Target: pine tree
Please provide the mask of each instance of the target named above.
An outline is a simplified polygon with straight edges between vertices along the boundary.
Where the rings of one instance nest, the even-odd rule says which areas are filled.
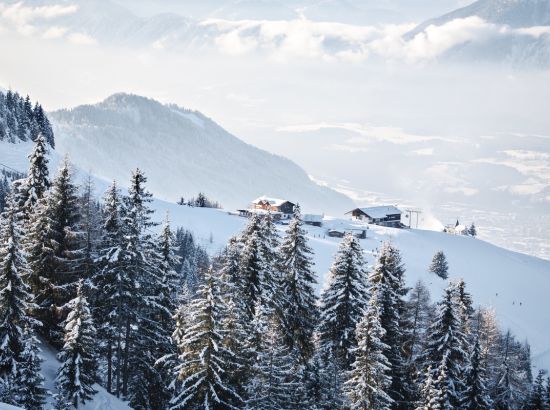
[[[428,343],[425,355],[426,367],[431,366],[436,389],[443,392],[440,403],[443,407],[447,405],[458,407],[461,402],[464,389],[463,368],[462,366],[466,359],[466,354],[463,350],[465,336],[462,332],[459,307],[457,305],[454,293],[456,288],[451,284],[445,291],[444,297],[437,305],[436,317],[428,331]]]
[[[83,293],[83,281],[81,280],[78,285],[76,297],[68,303],[67,307],[70,311],[65,322],[64,346],[58,356],[62,364],[58,370],[56,381],[60,394],[75,407],[91,399],[96,392],[93,387],[96,380],[97,358],[95,350],[96,340],[95,329],[87,300]]]
[[[381,327],[378,296],[375,292],[370,298],[367,312],[356,328],[356,337],[358,344],[354,350],[355,360],[348,374],[348,379],[345,386],[352,408],[361,410],[378,409],[383,410],[391,408],[393,401],[387,393],[391,385],[391,378],[388,374],[390,370],[390,363],[384,353],[389,350],[389,346],[381,342],[386,330]]]
[[[47,149],[47,144],[43,135],[39,134],[35,141],[35,144],[32,152],[29,156],[29,168],[28,175],[24,183],[25,189],[25,198],[24,207],[27,219],[39,200],[43,197],[50,186],[48,166]]]
[[[418,281],[411,290],[408,301],[406,302],[405,319],[410,325],[411,329],[403,349],[409,370],[414,375],[420,371],[421,362],[420,357],[426,342],[426,331],[433,318],[433,308],[431,303],[429,290],[422,281]]]
[[[426,376],[421,388],[419,405],[416,408],[416,410],[440,410],[441,408],[439,402],[440,397],[439,392],[435,387],[435,384],[433,378],[433,373],[431,365],[426,369]]]
[[[126,303],[129,297],[128,293],[131,289],[124,261],[124,254],[123,233],[121,217],[121,205],[120,194],[114,181],[106,193],[104,199],[104,206],[102,222],[102,234],[98,248],[98,270],[93,278],[93,285],[98,291],[94,292],[93,305],[93,313],[96,320],[98,333],[100,341],[99,346],[99,352],[105,359],[106,387],[108,392],[114,393],[113,386],[116,382],[116,390],[120,394],[120,378],[115,378],[115,374],[120,374],[122,355],[122,329]]]
[[[465,369],[465,389],[463,398],[462,407],[465,410],[488,410],[492,409],[492,401],[489,396],[487,385],[485,364],[483,360],[480,342],[478,332],[471,354],[468,368]]]
[[[438,251],[434,256],[431,263],[429,267],[429,272],[433,273],[443,279],[448,279],[448,265],[445,254],[441,251]]]
[[[533,384],[532,389],[528,398],[525,408],[527,410],[545,410],[548,408],[546,404],[545,396],[544,375],[544,371],[539,370],[538,374]]]
[[[295,372],[295,359],[290,350],[286,345],[284,336],[278,320],[273,312],[269,312],[268,308],[258,303],[255,312],[254,320],[252,325],[254,334],[252,336],[257,340],[253,343],[255,358],[251,371],[252,377],[247,386],[247,395],[249,399],[247,403],[247,408],[273,410],[295,408],[299,403],[297,402],[298,378]]]
[[[213,272],[210,270],[205,273],[205,282],[201,284],[197,293],[197,298],[190,303],[189,310],[192,323],[187,329],[176,329],[181,335],[178,346],[179,354],[178,363],[176,370],[178,375],[172,386],[175,392],[170,404],[170,409],[197,409],[224,408],[235,409],[242,405],[242,400],[238,395],[233,387],[227,383],[229,377],[225,371],[232,367],[228,360],[233,356],[226,349],[223,344],[224,335],[220,323],[221,314],[220,309],[224,304],[219,294],[219,285]]]
[[[249,320],[253,319],[257,301],[261,301],[261,305],[274,307],[277,302],[276,297],[278,286],[278,278],[275,267],[277,262],[275,251],[272,247],[275,243],[275,236],[274,229],[271,222],[267,220],[263,222],[257,214],[253,214],[250,219],[248,224],[241,235],[240,240],[242,247],[240,264],[241,268],[240,275],[243,281],[244,294],[243,295],[247,313]]]
[[[28,269],[20,243],[21,233],[17,226],[16,211],[13,197],[11,197],[8,204],[8,208],[2,218],[0,228],[0,347],[0,378],[15,378],[22,353],[25,347],[24,338],[24,328],[29,323],[28,310],[32,296],[22,277],[27,274]]]
[[[472,221],[472,223],[468,229],[468,234],[473,237],[476,237],[477,235],[477,230],[474,223]]]
[[[28,326],[25,330],[25,349],[22,353],[22,360],[19,372],[17,377],[18,381],[18,404],[22,407],[28,409],[41,409],[46,400],[47,392],[43,385],[44,383],[44,378],[41,373],[41,366],[42,360],[39,355],[40,349],[38,346],[39,342],[34,333],[32,326]]]
[[[316,326],[317,310],[314,286],[316,282],[312,268],[313,263],[311,256],[313,252],[307,243],[306,233],[304,229],[299,206],[297,205],[294,212],[294,216],[287,230],[279,251],[280,268],[282,273],[280,296],[281,315],[288,347],[296,350],[304,366],[312,356],[314,350],[313,341],[313,334]]]
[[[402,346],[408,338],[408,334],[405,330],[410,326],[405,326],[405,303],[403,298],[407,292],[404,283],[404,269],[399,251],[387,242],[380,251],[376,265],[369,275],[369,290],[371,294],[376,294],[380,311],[380,323],[385,332],[381,341],[390,348],[385,354],[390,364],[391,385],[388,391],[397,408],[407,408],[407,403],[412,400],[414,393],[407,369],[407,364],[403,356]]]
[[[321,358],[324,368],[322,372],[324,378],[329,380],[325,384],[332,386],[331,391],[325,393],[330,397],[326,399],[329,406],[336,407],[342,404],[342,385],[344,373],[350,369],[354,360],[353,349],[358,345],[355,336],[355,328],[364,315],[368,300],[367,277],[364,266],[363,252],[358,241],[349,233],[342,242],[329,273],[328,285],[321,297],[319,333],[319,347]]]
[[[92,280],[92,276],[94,275],[97,268],[96,263],[98,256],[98,248],[101,234],[100,230],[101,222],[100,208],[94,197],[94,186],[90,175],[89,174],[82,188],[82,192],[79,198],[79,207],[81,211],[81,218],[79,227],[82,232],[83,249],[81,261],[81,277],[88,281]]]
[[[30,311],[33,307],[32,301],[33,297],[24,279],[28,274],[28,266],[23,252],[21,248],[21,232],[17,222],[15,198],[10,196],[6,210],[0,221],[0,361],[0,384],[5,390],[2,395],[6,395],[2,399],[16,405],[24,405],[30,408],[40,408],[44,401],[44,393],[41,387],[42,380],[39,374],[31,374],[40,370],[40,360],[36,355],[36,341],[32,335],[32,329],[41,324],[29,316]]]
[[[60,346],[62,342],[62,330],[60,325],[66,314],[62,307],[74,297],[78,280],[82,272],[82,233],[79,229],[80,212],[78,204],[77,187],[73,182],[71,167],[66,157],[54,180],[51,189],[46,197],[39,201],[32,216],[31,225],[28,241],[29,262],[31,269],[31,276],[30,280],[39,306],[37,314],[44,324],[43,328],[46,338],[56,346]]]

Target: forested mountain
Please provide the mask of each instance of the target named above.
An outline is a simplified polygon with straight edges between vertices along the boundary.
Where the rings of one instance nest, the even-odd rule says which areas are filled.
[[[37,102],[33,105],[28,95],[24,97],[10,90],[4,93],[0,89],[0,141],[16,142],[21,141],[35,140],[40,133],[44,136],[49,146],[54,147],[54,138],[52,129],[49,121],[41,105]]]
[[[339,212],[353,205],[351,200],[345,196],[313,182],[298,165],[282,157],[271,154],[241,141],[210,119],[198,112],[171,105],[164,105],[151,99],[129,94],[116,94],[97,104],[80,106],[70,110],[60,110],[50,114],[55,132],[58,152],[70,154],[72,160],[81,169],[91,171],[94,175],[109,180],[126,181],[128,170],[139,166],[148,174],[151,188],[159,198],[176,201],[183,197],[187,199],[201,192],[218,201],[227,209],[247,206],[253,199],[265,194],[299,201],[310,210],[320,212]]]

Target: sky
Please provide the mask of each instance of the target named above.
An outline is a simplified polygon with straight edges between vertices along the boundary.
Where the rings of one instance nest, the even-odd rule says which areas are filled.
[[[408,39],[405,34],[424,21],[472,2],[456,0],[317,1],[313,0],[251,1],[105,1],[100,3],[88,0],[0,2],[0,40],[3,52],[0,86],[28,93],[50,110],[97,102],[116,92],[131,92],[200,111],[246,142],[293,159],[316,180],[348,194],[360,204],[391,203],[422,208],[422,223],[433,228],[461,219],[478,224],[482,236],[498,244],[550,259],[546,233],[550,227],[550,117],[547,113],[550,96],[550,69],[536,62],[550,54],[544,42],[550,34],[550,26],[512,27],[491,22],[475,16],[453,20]],[[538,52],[524,64],[507,64],[533,49]],[[524,54],[508,54],[509,47]],[[491,54],[490,60],[472,58]]]

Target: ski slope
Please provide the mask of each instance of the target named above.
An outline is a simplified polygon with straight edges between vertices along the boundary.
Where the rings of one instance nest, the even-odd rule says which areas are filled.
[[[383,241],[390,241],[401,251],[406,269],[406,283],[411,286],[420,279],[429,287],[433,300],[437,300],[448,282],[428,272],[427,268],[435,252],[442,249],[448,258],[450,280],[461,278],[465,280],[476,304],[495,309],[500,324],[503,329],[509,328],[520,340],[527,339],[531,345],[534,367],[550,368],[550,261],[512,252],[478,239],[432,231],[409,229],[397,229],[368,225],[367,238],[360,241],[370,266],[374,262],[376,250]],[[168,210],[173,226],[182,226],[194,232],[199,242],[213,253],[220,251],[230,236],[239,232],[246,223],[246,219],[221,210],[188,207],[157,201],[155,205],[159,222]],[[334,218],[325,218],[323,227],[307,226],[309,242],[315,253],[315,269],[318,279],[318,290],[321,290],[341,239],[326,236],[327,230],[337,228],[343,229],[364,228],[364,226],[346,219]],[[286,227],[278,225],[282,235]]]

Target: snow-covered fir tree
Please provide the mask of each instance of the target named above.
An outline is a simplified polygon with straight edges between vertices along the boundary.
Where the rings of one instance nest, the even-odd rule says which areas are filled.
[[[477,230],[475,225],[472,221],[472,223],[468,229],[468,235],[473,236],[471,237],[476,237],[477,235]]]
[[[293,218],[288,227],[279,250],[279,257],[281,273],[280,305],[283,326],[287,345],[292,349],[295,349],[304,364],[312,357],[314,351],[313,340],[313,334],[315,330],[317,315],[317,304],[314,287],[316,281],[313,271],[312,251],[307,242],[306,232],[303,228],[303,224],[299,206],[296,205]]]
[[[463,395],[461,408],[465,410],[488,410],[492,409],[492,401],[489,395],[489,391],[487,381],[485,363],[483,359],[480,341],[480,336],[478,331],[468,363],[468,366],[465,370],[465,390]]]
[[[544,375],[546,373],[542,370],[539,370],[536,379],[535,379],[530,393],[526,403],[524,407],[525,410],[546,410],[548,409],[545,397]]]
[[[320,320],[318,331],[319,335],[319,347],[323,368],[321,372],[323,378],[328,379],[324,384],[332,387],[330,391],[324,392],[327,396],[327,405],[334,408],[342,405],[343,397],[342,384],[345,377],[345,372],[349,370],[354,360],[353,350],[357,345],[355,334],[356,326],[363,317],[368,301],[367,276],[363,255],[363,251],[357,239],[348,233],[341,244],[329,273],[328,286],[321,295]]]
[[[438,303],[435,318],[428,330],[428,341],[425,353],[425,367],[431,366],[435,389],[441,393],[440,402],[441,409],[449,409],[458,407],[462,401],[464,392],[464,370],[463,365],[466,361],[467,352],[463,350],[465,336],[462,332],[462,326],[460,320],[460,310],[455,297],[455,286],[451,284],[446,288],[442,300]]]
[[[426,376],[424,380],[420,389],[420,397],[417,405],[416,410],[440,410],[439,401],[439,393],[436,389],[434,384],[432,368],[430,365],[426,370]]]
[[[96,343],[96,331],[87,300],[83,293],[83,281],[81,280],[78,285],[76,297],[67,304],[69,311],[64,327],[64,345],[58,357],[61,363],[57,373],[56,383],[59,393],[63,397],[76,408],[91,399],[96,392],[93,386],[96,381],[97,364]]]
[[[413,392],[412,382],[407,371],[407,365],[403,353],[402,346],[408,338],[405,323],[405,302],[403,298],[407,292],[404,283],[404,269],[399,251],[391,244],[385,243],[380,250],[374,269],[369,273],[369,290],[372,295],[376,294],[380,312],[380,323],[384,331],[381,342],[390,347],[385,354],[389,361],[391,380],[391,385],[388,392],[394,402],[396,408],[407,408],[407,403],[412,400]]]
[[[439,251],[435,253],[435,254],[429,267],[429,272],[433,273],[443,279],[448,279],[448,269],[449,269],[446,257],[443,251]]]
[[[93,278],[93,283],[95,290],[93,299],[93,312],[100,341],[98,350],[103,359],[104,368],[100,369],[105,378],[105,385],[108,392],[112,393],[116,391],[120,393],[120,375],[122,359],[122,333],[123,319],[129,296],[130,286],[123,257],[124,253],[123,234],[121,215],[121,202],[120,193],[114,181],[105,193],[101,227],[102,234],[98,247],[97,271]]]
[[[348,379],[345,384],[345,389],[349,398],[351,409],[366,410],[372,409],[389,410],[393,404],[393,400],[387,393],[391,385],[391,377],[389,376],[390,364],[384,353],[389,350],[389,346],[381,342],[386,330],[381,327],[378,295],[375,293],[371,295],[366,313],[362,320],[357,325],[356,332],[357,346],[354,350],[355,360],[348,374]]]
[[[100,242],[101,232],[101,216],[100,207],[94,196],[94,187],[91,175],[88,175],[82,186],[79,198],[79,205],[81,217],[80,220],[80,229],[82,232],[82,240],[81,277],[89,281],[95,273],[97,267],[96,263],[98,255],[98,247]]]
[[[49,178],[47,151],[47,145],[43,136],[39,135],[36,140],[32,152],[28,155],[29,163],[29,169],[26,177],[13,182],[13,191],[18,212],[18,217],[27,230],[30,217],[39,200],[44,197],[51,184]]]
[[[220,285],[211,269],[205,273],[204,282],[200,285],[196,297],[189,306],[190,324],[186,329],[178,329],[178,364],[176,368],[177,376],[172,385],[174,394],[170,402],[170,409],[210,409],[221,408],[234,409],[242,407],[243,401],[238,394],[235,387],[230,384],[230,376],[226,372],[233,367],[230,361],[233,356],[226,348],[223,343],[224,333],[221,323],[223,300],[219,293]]]
[[[422,281],[418,281],[411,290],[406,305],[404,319],[409,324],[410,328],[403,346],[404,357],[407,364],[408,371],[414,380],[419,376],[423,366],[422,359],[422,354],[426,341],[426,331],[430,324],[433,318],[433,308],[431,303],[429,290]]]
[[[300,407],[298,391],[299,387],[299,381],[295,365],[296,359],[286,343],[283,330],[278,319],[272,310],[257,302],[253,324],[253,338],[256,340],[252,343],[254,356],[250,380],[247,386],[247,409],[264,409],[268,410],[289,409]]]
[[[241,258],[240,263],[241,269],[240,276],[242,277],[244,290],[244,301],[249,319],[252,320],[255,312],[256,303],[259,299],[263,305],[273,307],[277,302],[277,294],[279,283],[279,277],[277,269],[277,258],[276,249],[270,248],[276,244],[276,236],[273,225],[268,215],[263,221],[257,214],[253,214],[239,239],[242,244]]]
[[[66,157],[52,183],[51,189],[46,197],[41,200],[35,208],[31,222],[30,232],[27,238],[31,276],[31,283],[39,306],[37,313],[39,318],[43,323],[44,336],[57,347],[62,345],[62,330],[60,325],[66,315],[62,307],[74,297],[79,278],[82,273],[82,233],[79,229],[80,213],[77,193],[79,188],[74,184],[70,163]]]
[[[42,379],[38,372],[40,368],[40,359],[36,356],[37,348],[37,342],[32,333],[34,328],[40,324],[30,316],[30,312],[33,307],[32,301],[33,297],[25,280],[28,273],[28,267],[22,248],[21,241],[22,237],[17,218],[17,212],[14,195],[8,198],[7,208],[0,220],[0,397],[5,401],[14,405],[27,406],[31,408],[41,408],[44,401],[44,392],[42,388]]]
[[[26,409],[41,409],[46,400],[47,395],[47,391],[44,387],[44,377],[41,372],[41,364],[43,361],[39,354],[40,353],[39,342],[34,331],[34,327],[31,322],[26,328],[24,333],[25,341],[25,348],[22,354],[22,360],[17,378],[18,382],[18,402],[20,406]]]

